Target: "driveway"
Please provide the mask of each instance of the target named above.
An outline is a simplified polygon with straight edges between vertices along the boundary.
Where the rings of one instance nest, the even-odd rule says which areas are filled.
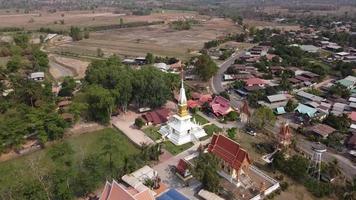
[[[177,177],[172,169],[173,168],[178,164],[179,160],[184,158],[185,157],[195,153],[200,144],[206,144],[210,142],[210,138],[206,140],[198,143],[193,146],[187,150],[182,152],[175,156],[154,166],[153,169],[157,171],[159,176],[164,184],[170,188],[175,188],[175,189],[183,194],[191,200],[198,200],[194,195],[200,187],[201,185],[199,181],[192,181],[192,183],[188,187],[184,185],[182,181]]]
[[[145,135],[145,133],[140,130],[135,128],[134,125],[135,119],[141,115],[131,111],[128,112],[120,115],[116,117],[112,117],[111,122],[111,124],[115,127],[119,129],[133,142],[139,146],[142,146],[142,144],[153,144],[154,142],[152,139]]]

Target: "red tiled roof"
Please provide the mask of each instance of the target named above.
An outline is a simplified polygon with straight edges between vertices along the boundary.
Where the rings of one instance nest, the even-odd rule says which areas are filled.
[[[238,171],[242,168],[241,167],[247,163],[248,165],[252,163],[251,162],[248,154],[245,150],[241,148],[239,144],[232,140],[222,135],[213,135],[211,142],[208,147],[208,151],[213,154],[222,159],[226,162],[230,164],[231,167]]]
[[[200,106],[198,101],[194,100],[188,100],[187,102],[188,108],[192,108],[199,107]]]
[[[106,184],[101,196],[98,200],[154,200],[154,198],[152,194],[148,188],[147,189],[140,192],[131,187],[126,187],[123,185],[118,183],[114,180],[111,184],[108,181]]]
[[[228,114],[230,109],[230,101],[221,96],[216,96],[212,102],[211,101],[210,105],[215,115],[222,116]]]
[[[184,176],[185,171],[188,167],[187,163],[182,159],[180,159],[178,164],[176,168],[178,172],[181,176]]]
[[[348,115],[349,117],[352,121],[356,121],[356,112],[352,112]]]
[[[144,115],[143,113],[143,118],[147,121],[152,123],[155,124],[155,125],[164,123],[168,121],[169,111],[169,110],[165,108],[161,108],[163,109],[160,109],[145,113]]]
[[[258,85],[265,84],[265,83],[262,79],[258,78],[252,78],[245,80],[247,86],[253,85],[251,86],[255,85]]]
[[[199,99],[199,101],[200,105],[201,105],[212,100],[212,96],[209,94],[204,94],[206,95],[201,95]]]

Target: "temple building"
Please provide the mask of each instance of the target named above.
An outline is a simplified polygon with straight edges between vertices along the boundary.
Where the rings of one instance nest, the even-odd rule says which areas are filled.
[[[283,123],[285,124],[282,124],[280,131],[278,135],[278,141],[279,147],[286,147],[290,145],[291,144],[291,140],[292,136],[288,123]]]
[[[172,118],[168,121],[166,125],[161,127],[159,131],[162,136],[169,139],[169,140],[176,145],[182,145],[191,142],[195,142],[200,140],[198,139],[207,135],[202,127],[191,119],[192,117],[188,112],[186,95],[182,78],[181,86],[178,103],[178,113],[172,116]]]
[[[248,188],[252,184],[250,179],[248,175],[249,168],[251,164],[251,161],[248,154],[245,150],[241,148],[239,144],[223,135],[213,135],[211,142],[208,146],[208,152],[214,154],[220,161],[220,168],[219,175],[225,178],[238,187],[242,186]]]

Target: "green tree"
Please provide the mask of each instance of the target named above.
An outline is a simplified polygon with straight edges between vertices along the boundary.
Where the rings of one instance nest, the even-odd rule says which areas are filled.
[[[29,39],[30,39],[28,34],[24,33],[17,33],[19,34],[15,34],[13,38],[14,41],[16,45],[20,46],[21,48],[25,48],[24,49],[28,47]]]
[[[151,64],[155,63],[155,58],[153,54],[151,53],[147,53],[145,58],[147,63],[147,64]]]
[[[68,76],[65,76],[61,86],[61,89],[58,95],[61,96],[71,96],[74,94],[72,94],[76,86],[76,82],[75,81],[72,77]]]
[[[39,49],[40,48],[36,48],[33,52],[33,63],[35,70],[39,71],[43,71],[49,68],[49,62],[47,54]]]
[[[145,124],[142,118],[140,117],[139,117],[135,119],[135,123],[134,123],[136,127],[138,127],[140,130]]]
[[[286,105],[286,107],[285,107],[287,112],[293,112],[294,110],[297,106],[297,104],[294,100],[290,99],[289,99]]]
[[[133,95],[134,102],[139,106],[148,106],[154,108],[159,107],[166,103],[167,100],[170,95],[170,91],[167,84],[165,80],[166,74],[155,68],[151,67],[146,67],[142,69],[135,72],[134,75],[135,79],[133,81],[133,91],[136,91]]]
[[[236,89],[242,89],[246,86],[246,82],[242,80],[237,80],[233,82],[233,88]]]
[[[195,63],[195,69],[196,73],[202,80],[207,81],[218,72],[218,68],[216,64],[208,55],[204,54],[197,58],[197,60]]]
[[[213,192],[217,192],[219,188],[220,176],[216,173],[219,168],[219,166],[217,158],[212,154],[206,154],[202,153],[197,157],[196,161],[196,165],[194,169],[193,173],[196,178],[202,182],[203,188],[209,191]]]
[[[233,140],[234,140],[236,136],[237,130],[236,128],[231,128],[227,130],[228,137]]]
[[[351,124],[351,121],[349,117],[345,114],[341,115],[342,116],[337,116],[331,113],[331,114],[327,116],[324,120],[324,124],[325,123],[333,127],[339,131],[343,132],[347,132]]]
[[[20,68],[22,64],[22,60],[20,56],[14,55],[16,56],[10,57],[12,58],[8,61],[6,66],[8,71],[11,72],[17,72],[19,68]]]
[[[83,34],[82,30],[78,27],[71,26],[73,27],[70,28],[70,32],[69,34],[71,38],[72,36],[73,41],[78,41],[83,39]]]
[[[114,99],[111,94],[109,90],[103,88],[97,85],[92,85],[87,88],[86,94],[86,98],[88,105],[88,113],[90,118],[96,121],[98,121],[104,123],[109,123],[110,118],[112,111],[114,107]]]
[[[256,109],[254,113],[253,112],[252,120],[252,124],[258,128],[261,129],[267,125],[274,125],[276,118],[272,110],[269,108],[265,106],[263,106],[261,107]]]
[[[69,143],[64,142],[54,146],[50,148],[47,154],[58,166],[59,163],[62,167],[63,166],[69,167],[72,166],[73,158],[74,151],[72,147]]]

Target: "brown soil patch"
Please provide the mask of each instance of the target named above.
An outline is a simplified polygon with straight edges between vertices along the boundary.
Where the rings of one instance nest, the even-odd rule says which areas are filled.
[[[226,35],[233,32],[241,32],[240,28],[234,25],[231,21],[219,18],[214,18],[206,21],[202,20],[201,24],[193,26],[193,28],[189,30],[179,31],[173,30],[166,24],[143,27],[129,28],[95,32],[91,33],[90,38],[82,41],[69,43],[48,49],[51,51],[60,51],[78,53],[76,54],[91,56],[96,56],[97,49],[100,48],[107,54],[117,54],[126,57],[144,56],[149,52],[162,56],[173,56],[185,59],[191,56],[189,52],[193,50],[198,50],[202,48],[204,43],[210,40],[216,39],[217,37]]]

